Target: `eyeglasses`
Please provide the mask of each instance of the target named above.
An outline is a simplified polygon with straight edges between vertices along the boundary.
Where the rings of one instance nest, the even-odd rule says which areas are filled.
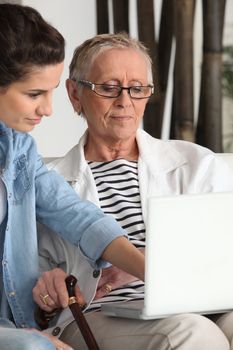
[[[103,97],[110,98],[115,98],[119,97],[122,92],[122,90],[127,90],[129,95],[133,99],[142,99],[149,98],[154,92],[154,87],[153,85],[143,86],[138,85],[136,86],[124,87],[115,85],[105,84],[98,84],[83,80],[78,80],[77,82],[82,85],[90,89],[98,95]]]

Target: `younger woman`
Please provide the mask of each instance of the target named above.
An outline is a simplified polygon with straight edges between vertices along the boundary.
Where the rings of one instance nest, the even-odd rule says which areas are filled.
[[[0,256],[2,263],[0,269],[0,350],[13,349],[70,349],[50,335],[50,340],[35,331],[21,331],[15,328],[34,328],[34,306],[32,298],[32,290],[38,276],[38,261],[36,220],[45,224],[57,232],[64,238],[79,246],[82,252],[93,266],[105,266],[102,258],[136,275],[140,278],[144,279],[144,257],[124,238],[125,233],[115,221],[89,202],[81,200],[66,182],[55,172],[49,172],[38,155],[34,141],[27,133],[40,123],[43,116],[51,115],[51,102],[53,90],[58,86],[63,67],[64,53],[64,40],[61,34],[44,20],[37,11],[29,7],[10,4],[0,4],[0,11],[0,199]],[[45,294],[40,297],[45,300]]]

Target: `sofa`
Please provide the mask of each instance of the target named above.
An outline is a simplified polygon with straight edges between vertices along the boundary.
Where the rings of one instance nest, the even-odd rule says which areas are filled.
[[[233,172],[233,153],[218,153],[217,156],[224,160],[226,163],[227,161],[227,163]]]

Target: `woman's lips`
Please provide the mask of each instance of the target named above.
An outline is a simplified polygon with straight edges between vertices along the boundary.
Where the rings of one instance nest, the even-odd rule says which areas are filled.
[[[31,124],[36,125],[40,123],[41,122],[41,118],[36,118],[32,119],[28,119],[28,120]]]
[[[110,117],[120,119],[128,119],[133,117],[129,115],[113,115]]]

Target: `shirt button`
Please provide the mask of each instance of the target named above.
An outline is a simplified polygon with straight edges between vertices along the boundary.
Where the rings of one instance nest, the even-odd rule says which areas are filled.
[[[55,336],[56,336],[60,333],[61,329],[60,327],[55,327],[52,332],[52,335]]]
[[[12,197],[12,193],[9,193],[8,198],[11,198]]]
[[[94,270],[93,273],[93,277],[95,278],[99,277],[100,273],[100,270]]]
[[[17,294],[15,293],[17,292],[13,291],[9,293],[9,297],[13,297]]]

